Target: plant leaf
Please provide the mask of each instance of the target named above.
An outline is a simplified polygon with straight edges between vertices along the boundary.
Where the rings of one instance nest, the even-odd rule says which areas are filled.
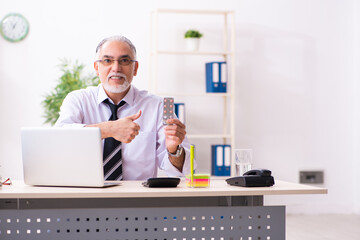
[[[58,82],[53,91],[45,95],[45,99],[42,101],[42,105],[45,111],[44,117],[45,119],[45,123],[49,123],[53,126],[59,117],[60,108],[65,97],[72,91],[88,87],[89,86],[97,86],[100,82],[97,76],[93,74],[83,76],[82,72],[84,68],[84,65],[77,62],[73,63],[71,61],[64,58],[59,60],[61,62],[58,66],[63,74],[59,77]]]

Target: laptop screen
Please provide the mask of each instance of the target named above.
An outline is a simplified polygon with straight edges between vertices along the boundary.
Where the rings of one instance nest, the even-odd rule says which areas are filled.
[[[99,128],[67,128],[45,127],[37,127],[33,128],[21,128],[21,134],[22,156],[24,172],[24,180],[26,184],[33,185],[56,186],[75,186],[100,187],[104,185],[101,133]]]

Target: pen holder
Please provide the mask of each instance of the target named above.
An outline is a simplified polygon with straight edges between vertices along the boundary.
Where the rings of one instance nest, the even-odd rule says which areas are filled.
[[[191,175],[187,175],[186,178],[186,186],[189,187],[196,187],[194,188],[201,187],[209,187],[210,183],[210,175],[208,174],[194,174],[193,177],[193,182],[191,182]]]

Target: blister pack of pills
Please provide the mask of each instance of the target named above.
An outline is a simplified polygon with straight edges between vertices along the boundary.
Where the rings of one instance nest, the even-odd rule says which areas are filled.
[[[170,97],[165,97],[163,101],[164,108],[163,111],[163,124],[166,125],[167,125],[167,120],[170,119],[174,118],[174,98]]]

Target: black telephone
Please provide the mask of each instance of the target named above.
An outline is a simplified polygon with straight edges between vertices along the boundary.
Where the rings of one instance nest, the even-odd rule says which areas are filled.
[[[149,178],[144,182],[142,182],[142,185],[146,187],[154,188],[173,187],[177,187],[177,186],[180,182],[180,178],[172,177],[156,177],[154,178]]]
[[[255,170],[251,170],[244,173],[243,176],[234,177],[226,179],[226,182],[230,185],[246,187],[267,187],[272,186],[275,184],[273,176],[271,176],[271,171],[267,169],[253,169]]]

